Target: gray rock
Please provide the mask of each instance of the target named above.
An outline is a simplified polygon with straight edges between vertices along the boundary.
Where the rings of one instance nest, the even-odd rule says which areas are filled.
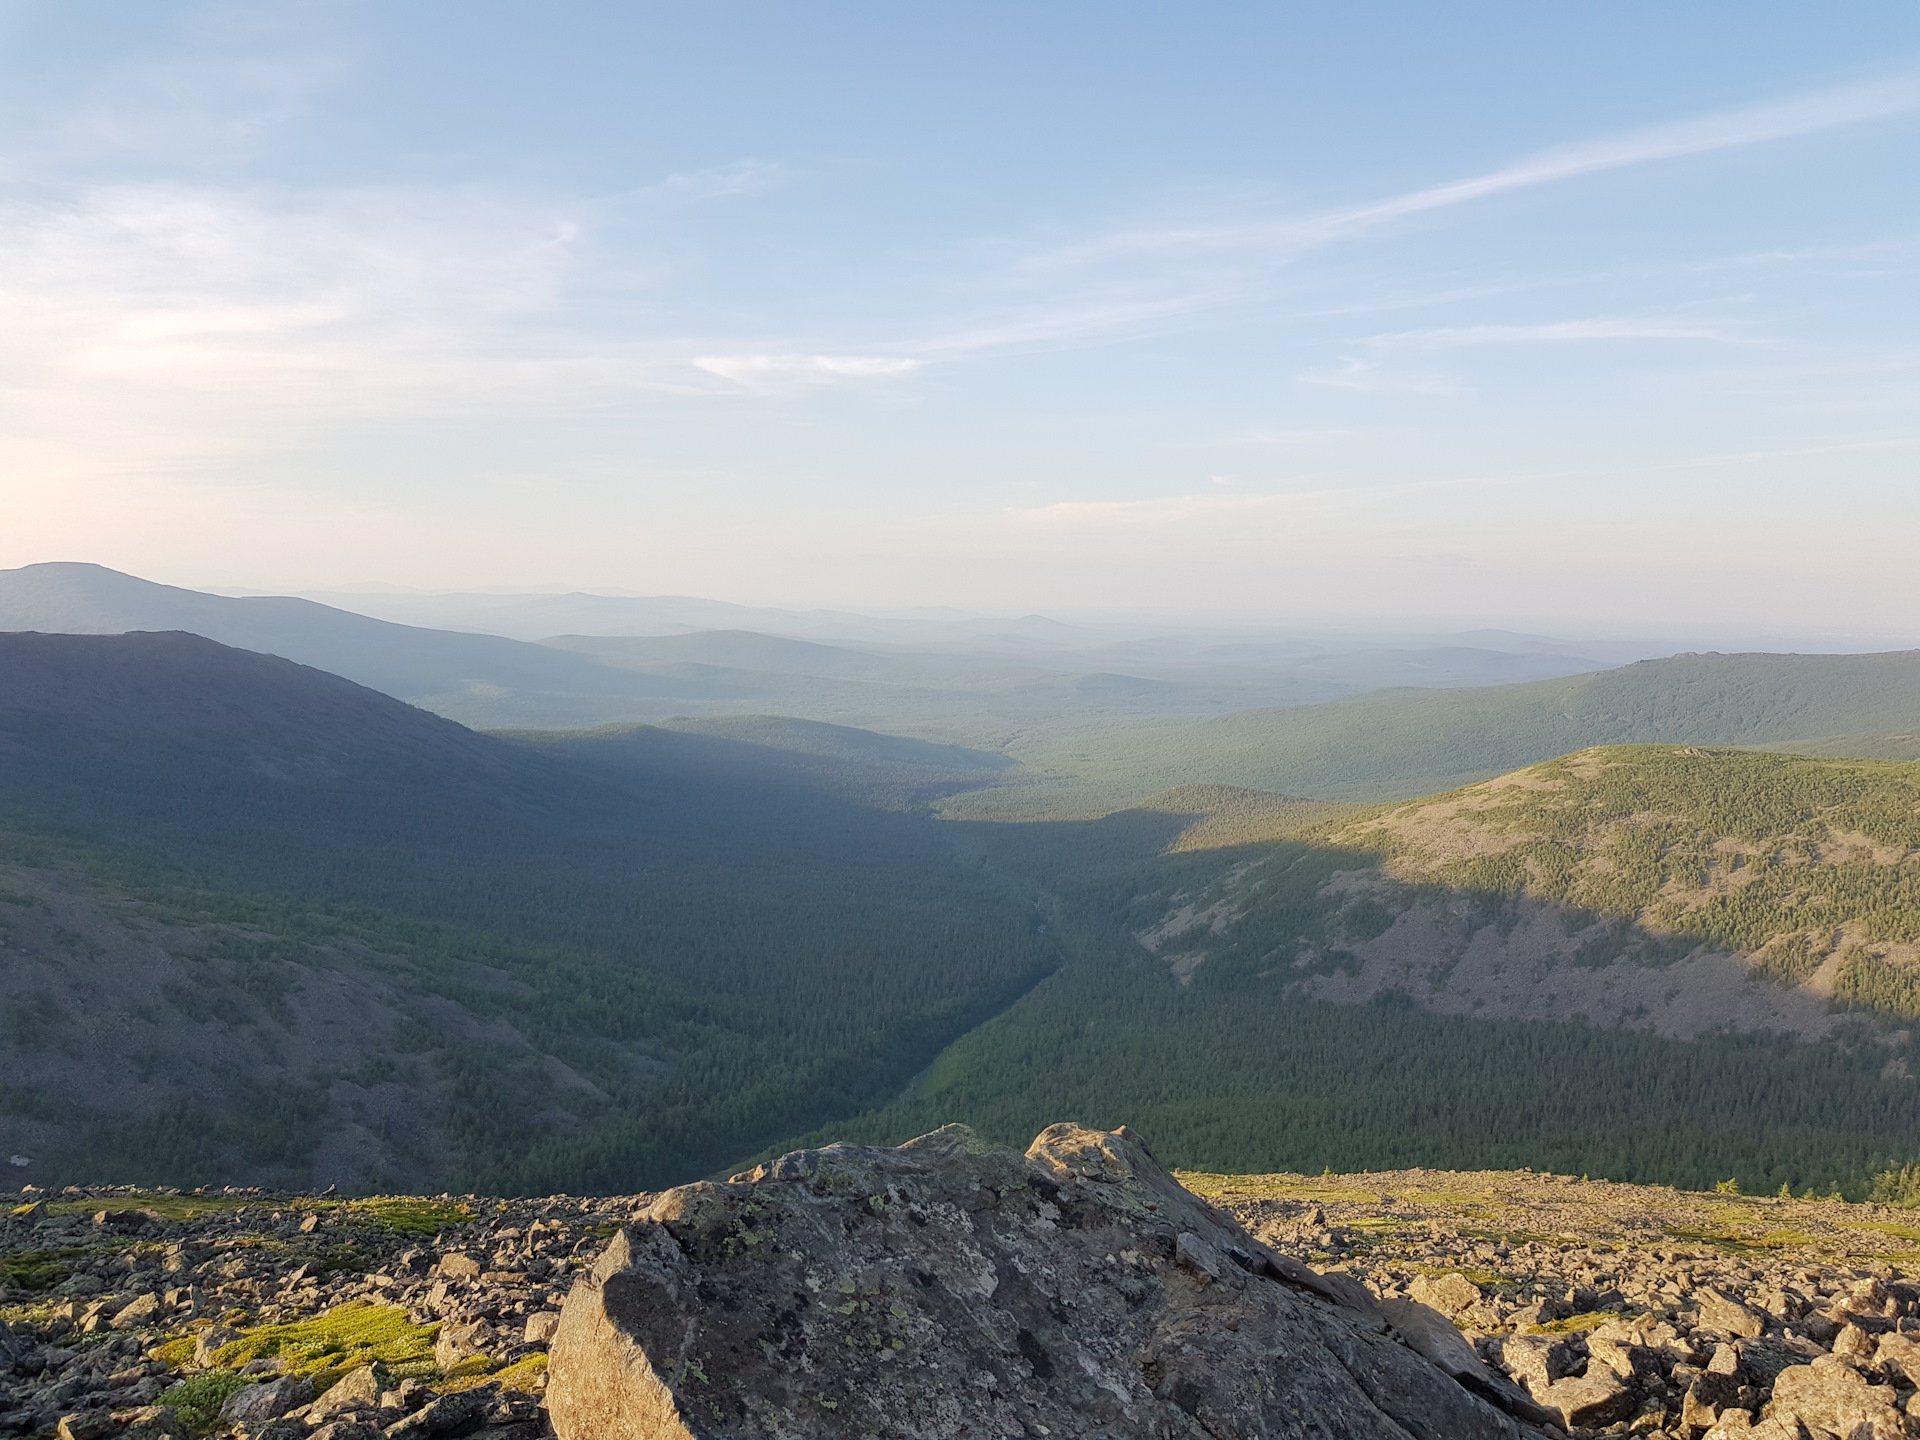
[[[117,1427],[117,1440],[187,1440],[190,1431],[178,1414],[170,1407],[148,1405],[114,1412],[113,1419]]]
[[[472,1357],[489,1354],[495,1345],[496,1337],[493,1327],[484,1320],[472,1319],[449,1319],[443,1323],[436,1338],[435,1360],[441,1371],[451,1370],[462,1361]]]
[[[1592,1429],[1627,1419],[1638,1407],[1638,1395],[1629,1381],[1602,1367],[1590,1366],[1584,1375],[1557,1380],[1536,1395],[1540,1403],[1558,1413],[1566,1426]]]
[[[310,1433],[306,1440],[382,1440],[383,1433],[378,1426],[363,1420],[348,1418],[327,1421]]]
[[[1377,1310],[1344,1307],[1286,1272],[1293,1268],[1178,1185],[1131,1134],[1053,1126],[1023,1156],[987,1145],[953,1125],[893,1150],[839,1145],[792,1154],[723,1185],[698,1183],[659,1195],[571,1292],[553,1343],[547,1402],[559,1440],[719,1440],[776,1433],[790,1440],[873,1434],[910,1440],[1049,1434],[1063,1440],[1209,1435],[1218,1440],[1373,1440],[1390,1434],[1420,1440],[1492,1439],[1540,1435],[1390,1336]]]
[[[1874,1355],[1874,1365],[1904,1388],[1920,1386],[1920,1342],[1910,1335],[1901,1333],[1889,1333],[1880,1337]]]
[[[159,1295],[145,1292],[116,1310],[108,1325],[115,1330],[129,1330],[151,1325],[159,1314],[161,1308]]]
[[[1460,1382],[1465,1387],[1488,1398],[1505,1411],[1543,1425],[1559,1424],[1560,1414],[1534,1402],[1529,1394],[1504,1376],[1488,1369],[1455,1325],[1438,1311],[1415,1301],[1386,1300],[1377,1303],[1394,1337]]]
[[[1413,1301],[1427,1306],[1450,1318],[1455,1317],[1481,1301],[1481,1290],[1463,1275],[1456,1272],[1435,1277],[1424,1275],[1416,1276],[1408,1290]]]
[[[1792,1367],[1778,1374],[1764,1417],[1857,1440],[1900,1440],[1906,1433],[1893,1388],[1873,1385],[1838,1357],[1823,1356],[1806,1365]]]
[[[275,1379],[253,1384],[234,1392],[222,1406],[219,1418],[228,1425],[257,1424],[278,1419],[313,1399],[312,1383],[303,1376],[282,1376]]]
[[[1727,1336],[1746,1338],[1758,1337],[1765,1331],[1766,1315],[1756,1308],[1743,1304],[1720,1290],[1710,1287],[1701,1289],[1698,1296],[1700,1328]]]
[[[1579,1359],[1572,1347],[1561,1337],[1514,1335],[1500,1341],[1498,1352],[1499,1362],[1508,1375],[1525,1386],[1538,1399],[1552,1383],[1574,1374],[1579,1367]]]
[[[481,1425],[498,1396],[498,1387],[491,1385],[440,1397],[423,1409],[385,1428],[387,1440],[434,1440],[439,1437],[463,1434]]]
[[[195,1341],[195,1364],[201,1368],[210,1368],[214,1363],[214,1357],[221,1348],[241,1338],[240,1332],[228,1326],[216,1325],[200,1333]]]
[[[348,1412],[377,1409],[380,1398],[380,1386],[372,1366],[363,1366],[348,1373],[331,1386],[307,1408],[306,1417],[310,1422],[321,1423]]]
[[[525,1342],[532,1345],[547,1345],[551,1341],[559,1323],[559,1312],[550,1310],[542,1310],[527,1317],[523,1333]]]

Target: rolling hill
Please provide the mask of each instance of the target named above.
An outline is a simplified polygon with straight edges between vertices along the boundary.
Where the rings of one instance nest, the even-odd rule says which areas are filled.
[[[1920,650],[1857,655],[1689,654],[1563,679],[1469,689],[1383,692],[1351,699],[1208,718],[1132,722],[1122,726],[1060,730],[1023,737],[1008,750],[1032,772],[1025,794],[1011,789],[961,813],[979,815],[1125,805],[1179,784],[1214,783],[1339,799],[1407,797],[1487,777],[1589,746],[1640,742],[1762,746],[1913,729],[1920,720]]]
[[[950,833],[925,818],[847,798],[842,777],[775,747],[691,732],[547,743],[484,736],[336,677],[185,634],[62,636],[0,635],[0,928],[7,1023],[0,1029],[0,1141],[50,1179],[113,1163],[154,1179],[300,1178],[357,1185],[631,1188],[700,1173],[770,1139],[887,1095],[950,1040],[1003,1006],[1057,963],[1023,882],[958,854]]]

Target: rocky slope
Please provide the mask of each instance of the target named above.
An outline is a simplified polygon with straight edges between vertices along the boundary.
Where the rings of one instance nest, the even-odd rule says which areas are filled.
[[[565,1299],[624,1227],[633,1238],[677,1230],[711,1284],[767,1273],[768,1239],[807,1213],[845,1219],[851,1257],[859,1223],[917,1231],[909,1203],[884,1216],[854,1182],[880,1174],[902,1195],[929,1184],[927,1163],[825,1164],[811,1151],[763,1171],[757,1183],[608,1198],[361,1200],[273,1193],[31,1192],[0,1218],[0,1434],[69,1436],[225,1434],[268,1440],[536,1439],[548,1433],[546,1359]],[[1226,1218],[1173,1189],[1153,1198],[1172,1253],[1157,1257],[1145,1239],[1114,1281],[1138,1284],[1144,1304],[1107,1318],[1123,1328],[1184,1310],[1185,1341],[1210,1344],[1200,1317],[1245,1304],[1248,1287],[1345,1334],[1369,1304],[1349,1282],[1360,1281],[1389,1314],[1408,1301],[1448,1315],[1473,1360],[1571,1421],[1576,1434],[1877,1440],[1920,1431],[1920,1219],[1892,1206],[1686,1193],[1541,1175],[1414,1172],[1347,1176],[1181,1177]],[[1068,1194],[986,1186],[969,1223],[1015,1247],[1034,1244],[1049,1204],[1062,1242],[1099,1244],[1129,1190],[1111,1149],[1085,1131],[1038,1144],[1036,1159],[1008,1172],[1044,1175]],[[901,1331],[861,1362],[879,1368],[927,1311],[861,1290],[885,1278],[860,1271],[830,1279],[822,1323]],[[1057,1364],[1069,1326],[1042,1308],[1002,1364],[1014,1380],[1039,1368],[1027,1348]],[[761,1218],[701,1256],[698,1226],[746,1216],[759,1193]],[[1244,1251],[1294,1280],[1267,1279],[1223,1250],[1221,1236]],[[769,1188],[813,1196],[826,1210],[766,1204]],[[916,1242],[958,1265],[962,1248],[938,1232]],[[1344,1305],[1314,1295],[1307,1261]],[[1072,1271],[1074,1306],[1093,1282]]]

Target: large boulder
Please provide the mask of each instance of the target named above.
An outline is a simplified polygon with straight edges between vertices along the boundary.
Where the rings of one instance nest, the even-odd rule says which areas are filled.
[[[1457,1376],[1410,1348],[1360,1287],[1277,1256],[1177,1184],[1132,1135],[1063,1125],[1047,1129],[1024,1155],[985,1144],[951,1125],[893,1150],[839,1145],[792,1154],[724,1184],[697,1183],[661,1194],[573,1288],[552,1345],[547,1404],[559,1440],[722,1440],[752,1436],[963,1440],[1046,1435],[1062,1440],[1290,1440],[1517,1440],[1542,1433],[1497,1406],[1508,1392],[1487,1372]]]

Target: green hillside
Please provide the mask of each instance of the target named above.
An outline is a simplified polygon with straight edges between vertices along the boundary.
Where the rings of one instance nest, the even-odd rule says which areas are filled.
[[[1005,1013],[958,1043],[900,1099],[852,1127],[860,1137],[903,1135],[938,1114],[1013,1136],[1044,1112],[1147,1126],[1178,1164],[1224,1169],[1522,1164],[1698,1185],[1736,1173],[1747,1186],[1861,1186],[1920,1147],[1920,1055],[1907,1024],[1920,1002],[1920,765],[1842,761],[1694,747],[1643,746],[1586,751],[1446,795],[1360,812],[1220,789],[1192,788],[1095,822],[982,827],[1060,894],[1086,927],[1107,934]]]
[[[1598,744],[1661,742],[1724,745],[1770,745],[1835,736],[1910,731],[1920,720],[1920,651],[1865,655],[1682,655],[1567,679],[1459,690],[1383,692],[1347,700],[1222,716],[1048,732],[1025,736],[1008,750],[1032,772],[1024,788],[986,794],[960,812],[975,816],[1130,804],[1173,786],[1211,782],[1325,798],[1370,799],[1424,794]]]
[[[1813,983],[1844,1002],[1920,1018],[1920,763],[1827,760],[1692,747],[1641,746],[1579,752],[1495,782],[1394,810],[1341,831],[1339,839],[1386,853],[1388,874],[1458,890],[1535,898],[1575,911],[1630,919],[1646,931],[1750,956],[1758,966],[1789,984]]]

